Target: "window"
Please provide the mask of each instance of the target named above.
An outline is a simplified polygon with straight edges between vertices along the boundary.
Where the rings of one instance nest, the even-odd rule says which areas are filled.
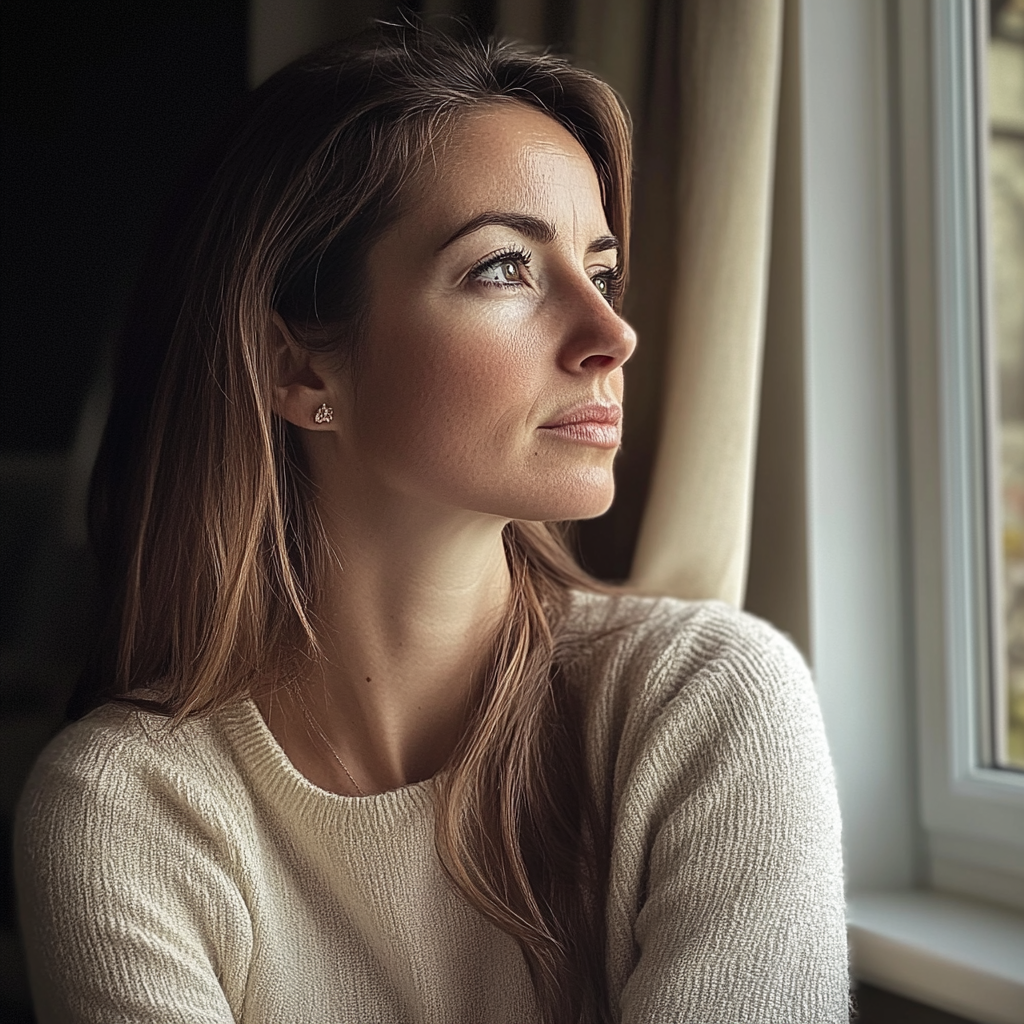
[[[840,786],[849,879],[849,924],[856,977],[980,1022],[1020,1021],[1024,989],[1024,772],[1015,769],[1011,727],[1016,649],[1009,612],[1013,513],[1004,500],[1015,478],[1004,470],[1002,435],[1012,383],[997,387],[997,359],[995,295],[997,215],[986,190],[993,168],[985,88],[990,62],[989,19],[1015,6],[991,0],[884,0],[822,4],[801,3],[806,203],[807,388],[814,665]]]
[[[955,0],[932,0],[915,32],[904,18],[900,34],[902,128],[901,192],[908,453],[912,490],[909,521],[915,561],[913,591],[921,785],[929,881],[938,888],[1024,908],[1024,774],[1014,770],[1015,733],[1010,729],[1020,674],[1015,626],[1024,608],[1017,609],[1020,560],[1013,547],[1015,478],[1015,439],[1020,437],[1013,387],[1019,396],[1023,338],[1007,333],[1005,315],[1019,299],[1020,287],[999,288],[1020,245],[1020,184],[1014,185],[1019,149],[1010,156],[992,144],[987,110],[986,70],[998,75],[998,59],[990,59],[1001,38],[988,39],[988,4]],[[1021,5],[992,3],[993,17]],[[912,119],[931,125],[931,132],[909,130]],[[1003,146],[1001,122],[994,119],[996,145]]]
[[[1024,1],[1002,0],[993,5],[984,55],[986,64],[987,122],[988,259],[991,305],[988,348],[995,424],[992,453],[994,502],[997,515],[996,539],[1000,557],[996,575],[996,605],[1000,619],[995,670],[993,738],[994,763],[999,767],[1024,770],[1024,283],[1024,29]]]

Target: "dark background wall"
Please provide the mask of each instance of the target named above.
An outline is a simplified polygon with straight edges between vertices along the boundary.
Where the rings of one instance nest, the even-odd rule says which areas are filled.
[[[93,632],[92,565],[84,547],[82,501],[91,445],[82,421],[103,416],[102,369],[153,223],[174,182],[213,123],[246,88],[246,0],[96,0],[75,4],[50,0],[21,0],[5,4],[2,40],[2,316],[0,320],[0,786],[0,1020],[31,1020],[16,936],[9,865],[11,812],[23,778],[39,747],[62,722],[64,705]]]
[[[3,276],[5,281],[3,371],[0,430],[4,452],[65,452],[72,443],[85,388],[94,377],[103,343],[116,323],[151,221],[185,160],[218,113],[245,88],[246,0],[94,0],[86,5],[34,0],[5,6],[2,46],[3,102]]]

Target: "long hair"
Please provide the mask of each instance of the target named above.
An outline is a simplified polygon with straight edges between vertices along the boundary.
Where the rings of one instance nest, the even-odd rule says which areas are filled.
[[[281,70],[251,95],[220,148],[211,150],[170,215],[158,255],[144,274],[122,339],[114,400],[93,477],[90,501],[90,534],[110,585],[111,617],[90,672],[108,681],[106,693],[180,720],[216,710],[256,692],[262,679],[286,679],[297,665],[317,656],[316,611],[331,558],[296,437],[272,411],[271,319],[279,315],[302,345],[358,361],[367,253],[400,212],[411,180],[467,112],[493,103],[518,102],[542,110],[564,126],[588,153],[597,173],[606,217],[627,256],[631,177],[627,115],[610,87],[562,60],[495,42],[462,42],[420,29],[384,27],[353,41],[327,47]],[[474,908],[520,942],[545,1019],[560,1023],[608,1019],[603,967],[603,832],[587,780],[579,707],[561,668],[562,623],[570,587],[592,587],[554,525],[513,521],[503,533],[513,589],[469,727],[438,779],[436,848],[447,873]]]

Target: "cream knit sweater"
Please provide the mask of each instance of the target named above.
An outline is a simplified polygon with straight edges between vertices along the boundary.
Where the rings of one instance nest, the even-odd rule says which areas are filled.
[[[22,798],[15,843],[20,907],[39,1022],[244,1022],[248,1024],[367,1024],[374,1022],[530,1024],[539,1020],[524,960],[516,943],[467,906],[443,875],[432,844],[432,780],[364,799],[322,792],[294,770],[250,701],[171,731],[159,717],[108,705],[68,728],[43,752]],[[847,1021],[847,974],[838,811],[832,772],[816,701],[805,665],[791,644],[763,622],[719,604],[575,595],[571,620],[592,642],[571,676],[587,689],[589,761],[598,793],[612,810],[613,860],[607,903],[607,974],[613,1004],[621,1022],[836,1024]]]

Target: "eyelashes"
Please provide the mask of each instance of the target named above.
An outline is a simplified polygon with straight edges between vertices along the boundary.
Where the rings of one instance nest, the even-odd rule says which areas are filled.
[[[469,271],[469,278],[486,286],[504,288],[518,288],[524,286],[528,280],[526,272],[529,268],[532,255],[530,251],[520,246],[511,246],[486,256]],[[620,265],[597,273],[591,279],[597,289],[610,305],[616,307],[623,290],[623,272]]]
[[[623,271],[620,265],[608,270],[603,271],[590,278],[611,306],[616,307],[623,291]]]

